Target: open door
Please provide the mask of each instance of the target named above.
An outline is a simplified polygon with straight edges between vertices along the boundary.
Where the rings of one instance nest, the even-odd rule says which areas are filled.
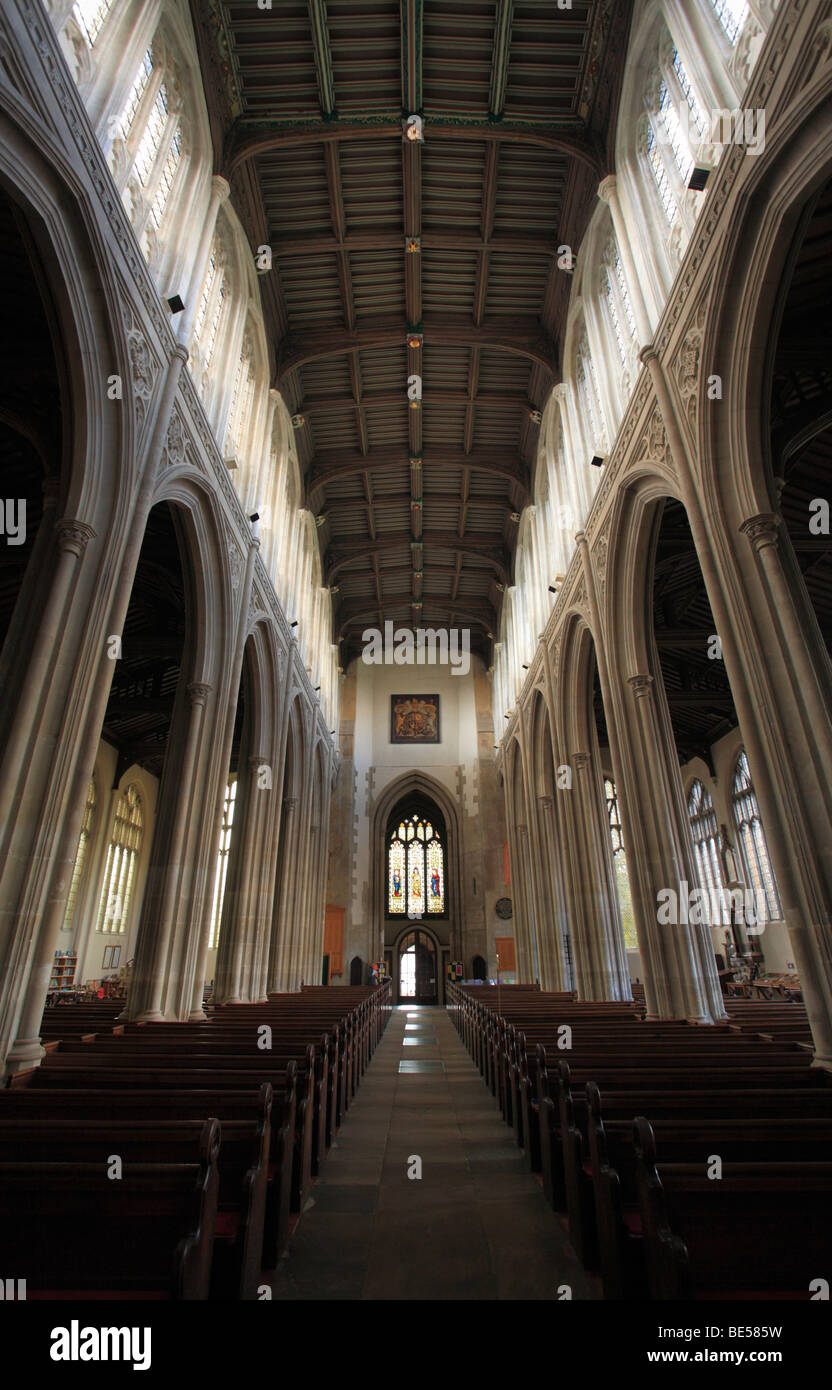
[[[398,998],[401,1003],[433,1004],[437,1003],[437,983],[436,950],[433,940],[426,933],[416,930],[405,935],[399,944],[398,967]]]

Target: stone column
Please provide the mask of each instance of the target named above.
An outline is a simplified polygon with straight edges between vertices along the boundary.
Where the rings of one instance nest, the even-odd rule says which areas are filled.
[[[264,852],[263,823],[267,809],[264,805],[264,790],[258,786],[258,772],[268,761],[261,755],[251,755],[246,760],[246,776],[238,779],[238,796],[232,839],[233,864],[230,864],[222,917],[217,965],[216,996],[218,1003],[252,1002],[252,981],[258,921],[259,877]]]
[[[269,960],[275,889],[278,841],[277,827],[279,822],[280,786],[273,783],[261,812],[261,847],[256,868],[256,896],[254,904],[255,931],[254,935],[250,995],[253,1002],[263,1002],[267,999]]]
[[[759,751],[745,738],[774,872],[786,915],[787,927],[815,1045],[815,1064],[832,1070],[832,857],[829,846],[832,841],[825,770],[830,768],[830,718],[797,614],[778,548],[779,519],[770,513],[749,518],[741,527],[753,549],[769,620],[774,652],[761,652],[762,659],[775,654],[789,674],[788,685],[777,688],[773,670],[768,679],[766,708],[759,712],[764,731]],[[787,791],[778,793],[776,775],[787,778]],[[822,789],[812,802],[811,782],[815,781]],[[785,710],[778,702],[788,700]]]
[[[64,624],[66,608],[77,578],[77,573],[88,543],[96,534],[92,527],[83,521],[65,518],[56,525],[58,560],[49,595],[43,606],[40,622],[34,636],[28,663],[26,685],[31,698],[19,700],[9,732],[0,769],[0,786],[3,804],[10,807],[14,798],[14,790],[26,761],[33,730],[41,714],[41,692],[49,686],[49,673],[54,664]]]
[[[749,518],[740,528],[747,537],[757,557],[770,618],[771,630],[777,637],[780,650],[788,653],[789,665],[794,674],[793,685],[796,699],[803,707],[803,722],[816,746],[817,761],[832,770],[832,726],[829,709],[818,683],[817,673],[808,653],[805,634],[798,621],[791,590],[784,573],[778,543],[779,516],[766,513]]]
[[[86,547],[95,534],[92,526],[78,520],[64,519],[56,525],[58,563],[34,638],[24,687],[37,697],[19,700],[9,732],[0,777],[3,804],[8,808],[3,850],[8,855],[13,822],[10,811],[20,793],[31,745],[42,711],[42,693],[50,684],[50,671],[56,662],[67,609]],[[48,898],[42,920],[19,918],[13,925],[4,959],[0,1038],[17,1035],[8,1055],[9,1071],[19,1070],[44,1056],[39,1040],[39,1027],[49,983],[56,941],[63,917],[66,889],[61,899]],[[52,872],[71,872],[78,839],[77,828],[68,833],[64,820]],[[22,1010],[15,1030],[11,1022],[16,1008],[22,1006]]]
[[[624,953],[616,886],[613,878],[608,824],[599,778],[599,772],[592,754],[582,751],[572,754],[575,778],[572,794],[575,800],[577,826],[581,842],[580,866],[584,907],[584,981],[590,992],[586,997],[600,1000],[629,998],[628,975]]]
[[[627,866],[638,893],[637,926],[644,970],[648,1017],[685,1018],[693,1022],[708,1023],[725,1016],[708,926],[684,922],[661,924],[658,919],[660,890],[673,890],[678,898],[698,883],[691,851],[678,834],[673,808],[672,783],[679,775],[675,750],[668,742],[655,705],[653,676],[639,673],[628,680],[632,698],[629,740],[635,776],[630,788],[633,847]],[[676,916],[687,915],[680,909]]]
[[[280,842],[277,887],[274,904],[268,983],[269,991],[281,991],[287,989],[288,961],[288,938],[292,929],[293,892],[296,882],[295,854],[296,850],[298,802],[296,798],[286,798],[283,802],[280,829]]]
[[[247,556],[245,574],[238,601],[234,641],[234,649],[228,685],[228,703],[225,711],[222,737],[216,756],[220,769],[225,769],[225,776],[220,776],[212,823],[213,848],[216,854],[230,762],[241,675],[248,629],[248,613],[256,559],[260,544],[257,534],[257,523],[253,523],[252,537]],[[196,943],[196,963],[194,973],[193,991],[189,1018],[195,1020],[204,1019],[203,993],[210,937],[210,920],[206,912]]]
[[[294,912],[288,938],[288,961],[289,989],[298,990],[302,983],[310,983],[304,973],[304,968],[308,939],[310,880],[310,849],[312,809],[312,790],[308,768],[304,778],[305,790],[298,822],[296,845]]]
[[[305,933],[306,940],[302,958],[302,977],[308,984],[320,984],[321,961],[317,953],[317,939],[318,909],[320,890],[320,866],[321,826],[314,823],[310,828],[309,839],[309,875],[308,908]]]
[[[565,963],[563,959],[562,926],[562,899],[563,893],[559,862],[560,849],[554,817],[554,801],[552,795],[537,796],[537,811],[536,820],[540,865],[540,899],[542,906],[543,921],[539,934],[539,945],[541,956],[541,985],[544,989],[557,991],[571,987],[565,983]]]
[[[186,686],[188,708],[183,755],[177,770],[177,799],[169,836],[164,845],[165,855],[157,904],[151,894],[146,898],[139,929],[134,970],[125,1013],[128,1018],[141,1020],[160,1020],[166,1016],[163,1009],[168,981],[171,949],[182,873],[185,867],[183,857],[188,821],[194,798],[194,784],[198,765],[197,756],[206,704],[212,686],[193,681]],[[175,720],[168,740],[176,741],[177,729]],[[165,827],[161,816],[157,822],[156,835]],[[161,794],[168,779],[163,775]],[[153,846],[155,855],[162,846]]]
[[[538,933],[538,913],[528,825],[522,824],[516,827],[524,884],[525,919],[524,942],[527,963],[527,977],[530,982],[541,979]]]

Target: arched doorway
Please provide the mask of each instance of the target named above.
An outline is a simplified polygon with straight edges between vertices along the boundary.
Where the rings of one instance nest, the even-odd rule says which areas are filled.
[[[396,970],[397,1002],[429,1005],[437,1003],[437,945],[431,934],[418,928],[404,934],[399,940],[396,957]]]

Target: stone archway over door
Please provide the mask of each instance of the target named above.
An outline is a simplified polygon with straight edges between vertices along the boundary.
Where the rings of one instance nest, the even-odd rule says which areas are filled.
[[[395,950],[395,985],[397,1002],[424,1005],[437,1004],[439,995],[439,973],[440,953],[438,944],[432,933],[424,929],[420,922],[399,937]]]

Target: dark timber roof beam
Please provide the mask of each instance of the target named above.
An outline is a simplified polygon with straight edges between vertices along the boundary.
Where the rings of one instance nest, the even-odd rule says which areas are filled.
[[[369,453],[343,452],[339,450],[320,452],[310,463],[306,481],[307,500],[315,490],[328,484],[376,468],[387,472],[396,467],[412,466],[409,452],[403,448],[398,450],[376,450]],[[468,453],[462,450],[449,448],[434,448],[428,461],[442,468],[464,468],[503,479],[520,490],[526,500],[522,505],[527,505],[530,482],[525,461],[518,455],[479,450]]]
[[[513,0],[498,0],[495,24],[489,104],[489,116],[494,119],[501,119],[503,114],[510,57],[513,16]]]
[[[554,341],[544,330],[539,320],[527,317],[502,318],[480,326],[452,316],[434,315],[423,320],[421,329],[425,343],[434,343],[442,347],[473,346],[501,349],[530,359],[554,377],[557,371],[557,359]],[[281,343],[276,385],[280,384],[290,373],[312,361],[345,354],[365,348],[397,347],[405,343],[408,326],[403,319],[345,331],[334,325],[292,335]]]
[[[367,141],[402,137],[401,117],[391,115],[389,122],[376,117],[352,118],[343,122],[322,119],[283,123],[277,118],[265,126],[239,119],[230,132],[222,172],[227,179],[239,165],[259,154],[334,141]],[[574,131],[564,130],[548,121],[504,122],[496,124],[487,117],[467,117],[459,124],[459,115],[455,112],[424,117],[426,140],[447,139],[457,143],[490,141],[532,146],[573,158],[587,166],[600,181],[608,171],[603,151],[597,139]]]
[[[504,584],[509,582],[510,558],[502,535],[479,535],[463,539],[450,532],[426,532],[418,542],[409,534],[389,535],[371,542],[364,540],[334,543],[325,558],[326,586],[330,586],[339,572],[347,565],[389,550],[406,551],[411,544],[418,544],[443,550],[468,554],[492,567]]]
[[[326,0],[308,0],[308,6],[314,53],[314,57],[320,104],[324,119],[332,120],[336,117],[335,92],[330,49]]]
[[[423,0],[400,0],[401,20],[400,24],[401,46],[401,75],[402,107],[410,114],[421,114],[423,101],[422,94],[422,49],[423,27]]]

